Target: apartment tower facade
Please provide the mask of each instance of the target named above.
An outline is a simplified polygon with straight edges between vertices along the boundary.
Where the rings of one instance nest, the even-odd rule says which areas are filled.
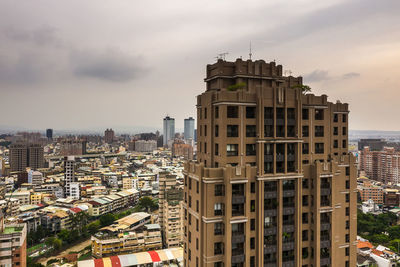
[[[348,153],[348,104],[327,102],[327,95],[316,96],[302,93],[302,77],[282,76],[282,66],[260,60],[255,61],[238,59],[234,62],[228,62],[220,59],[214,64],[207,66],[206,91],[197,97],[197,162],[186,162],[184,174],[184,256],[185,266],[225,267],[230,266],[356,266],[356,169],[354,157]]]
[[[172,144],[171,139],[172,141],[175,137],[175,119],[168,116],[166,116],[163,120],[163,145],[164,147],[168,147],[170,142]]]

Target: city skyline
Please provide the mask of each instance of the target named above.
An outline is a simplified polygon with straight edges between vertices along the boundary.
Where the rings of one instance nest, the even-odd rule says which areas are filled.
[[[0,122],[1,128],[45,129],[49,127],[56,129],[100,129],[108,127],[144,127],[160,129],[162,125],[160,119],[169,113],[183,128],[183,119],[195,115],[195,96],[202,91],[205,74],[204,64],[211,63],[219,53],[228,52],[226,60],[234,60],[239,57],[248,58],[250,41],[253,48],[253,58],[263,59],[267,62],[275,60],[286,67],[287,74],[304,77],[304,83],[310,85],[314,94],[328,93],[330,101],[335,102],[338,98],[352,106],[350,125],[353,130],[399,130],[394,116],[400,109],[395,102],[399,95],[395,78],[399,67],[399,36],[396,27],[400,19],[396,12],[400,6],[398,1],[390,0],[382,4],[371,0],[318,2],[306,0],[290,4],[289,10],[287,1],[272,4],[259,1],[210,4],[153,1],[149,3],[64,2],[52,3],[44,1],[19,3],[4,0],[0,4],[0,71],[0,105],[4,114],[18,106],[12,116],[3,116]],[[88,21],[88,17],[102,19]],[[75,23],[69,23],[72,16]],[[373,108],[365,103],[373,103]]]

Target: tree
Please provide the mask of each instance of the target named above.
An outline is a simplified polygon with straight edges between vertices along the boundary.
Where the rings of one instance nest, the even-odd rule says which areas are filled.
[[[303,85],[301,84],[299,85],[294,86],[291,88],[297,88],[301,89],[302,93],[305,94],[311,92],[311,87],[307,85]]]
[[[116,219],[114,215],[110,213],[106,214],[105,214],[101,216],[99,220],[102,227],[107,226],[112,224]]]
[[[146,211],[148,212],[156,210],[158,207],[158,205],[153,198],[149,197],[144,197],[140,198],[136,207],[135,208],[136,211]]]
[[[55,249],[56,250],[60,250],[62,246],[62,241],[60,239],[56,238],[55,238],[53,242],[53,246]]]
[[[97,232],[100,227],[100,221],[97,220],[93,222],[88,225],[88,229],[89,233],[93,235],[94,234]]]
[[[68,230],[64,229],[62,230],[57,234],[58,238],[62,240],[67,243],[70,242],[70,232]]]

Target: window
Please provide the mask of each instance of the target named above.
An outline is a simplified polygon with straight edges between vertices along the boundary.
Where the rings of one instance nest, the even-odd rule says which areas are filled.
[[[216,242],[218,243],[214,243],[214,255],[219,255],[223,254],[223,243],[221,242]]]
[[[251,219],[250,222],[250,230],[253,231],[255,230],[255,219]]]
[[[338,148],[338,140],[334,140],[333,148],[334,146],[334,148]]]
[[[221,262],[215,262],[214,265],[214,267],[223,267],[223,263]]]
[[[302,206],[305,207],[303,206],[308,206],[308,195],[303,195],[302,198]]]
[[[219,108],[220,107],[216,106],[214,112],[215,110],[215,118],[219,118]]]
[[[215,145],[215,155],[218,156],[219,154],[219,145],[217,142]]]
[[[305,247],[303,248],[302,249],[302,258],[304,259],[308,258],[308,249],[309,248]]]
[[[215,125],[215,137],[218,137],[219,135],[219,125]]]
[[[189,207],[191,207],[191,202],[192,198],[189,194]]]
[[[350,182],[351,181],[347,180],[346,179],[345,184],[346,189],[350,189]]]
[[[338,122],[338,114],[334,114],[333,121],[334,122]]]
[[[250,210],[251,212],[255,212],[255,200],[251,200],[250,207],[251,205]]]
[[[323,154],[324,152],[324,143],[315,143],[315,153],[318,154]]]
[[[204,108],[204,118],[207,119],[207,108]]]
[[[349,207],[346,207],[345,214],[347,216],[351,215],[350,214],[350,210]]]
[[[227,156],[238,156],[238,144],[227,144]]]
[[[220,203],[216,203],[214,206],[214,215],[216,216],[220,216],[224,215],[224,210],[223,205],[225,204]]]
[[[347,144],[346,140],[342,140],[342,148],[346,148],[347,146]]]
[[[309,154],[309,144],[307,143],[303,143],[302,146],[302,153],[305,154]]]
[[[347,122],[347,116],[348,115],[344,114],[342,116],[342,121],[343,123]]]
[[[199,221],[200,220],[196,219],[196,230],[198,233],[199,229]],[[198,201],[197,200],[197,202],[198,202]]]
[[[324,110],[322,109],[316,109],[315,112],[315,120],[323,120],[324,118]]]
[[[238,125],[227,125],[227,137],[238,137],[239,133],[238,135]]]
[[[207,136],[207,125],[204,125],[204,136]]]
[[[308,120],[309,118],[309,110],[307,109],[302,109],[302,119],[304,120]]]
[[[302,233],[302,241],[308,241],[308,230],[303,230]]]
[[[205,141],[204,146],[204,153],[207,153],[207,143]]]
[[[222,184],[216,184],[214,190],[215,188],[215,196],[224,196],[224,185]]]
[[[196,193],[199,193],[199,183],[200,182],[196,181]]]
[[[302,222],[303,224],[307,224],[308,222],[308,213],[302,213]]]
[[[246,137],[256,137],[256,125],[246,125]]]
[[[214,235],[223,235],[224,233],[224,226],[222,222],[218,222],[214,224]]]
[[[246,118],[255,118],[256,114],[256,107],[246,107]]]
[[[349,229],[350,227],[350,221],[348,220],[346,220],[346,229]]]
[[[349,254],[349,247],[346,247],[345,250],[345,255],[348,256],[349,256],[350,252]]]
[[[246,144],[246,156],[255,156],[256,154],[256,144]]]
[[[324,126],[315,126],[315,137],[323,137],[324,135]]]
[[[227,118],[238,118],[239,108],[238,106],[227,106]]]
[[[256,238],[252,237],[250,239],[250,249],[255,249],[255,239]]]
[[[347,127],[343,127],[342,130],[342,135],[345,135],[343,136],[347,135]]]
[[[302,181],[302,185],[303,189],[308,189],[309,187],[309,182],[307,178],[303,178]]]
[[[251,193],[255,193],[255,182],[251,182],[250,186],[251,188]]]
[[[333,135],[337,136],[338,134],[338,127],[334,127],[333,130]]]
[[[347,194],[345,195],[346,203],[348,203],[350,202],[350,194]]]
[[[199,200],[196,200],[196,212],[199,212]]]
[[[189,190],[193,189],[192,188],[192,180],[189,176]]]
[[[304,137],[308,137],[309,135],[309,126],[302,126],[302,136]]]
[[[350,167],[346,167],[345,170],[346,177],[347,176],[351,175],[350,174]]]

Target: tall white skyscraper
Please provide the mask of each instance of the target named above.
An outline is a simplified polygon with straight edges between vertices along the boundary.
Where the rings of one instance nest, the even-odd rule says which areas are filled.
[[[71,183],[75,182],[75,157],[73,156],[68,156],[64,158],[64,170],[65,192],[65,196],[67,197],[71,196]]]
[[[163,146],[168,146],[168,142],[169,140],[173,140],[175,136],[175,119],[168,116],[166,116],[163,120]]]
[[[192,117],[188,117],[190,118],[184,119],[184,136],[185,140],[189,140],[190,139],[194,140],[194,124],[195,122],[193,118]]]

